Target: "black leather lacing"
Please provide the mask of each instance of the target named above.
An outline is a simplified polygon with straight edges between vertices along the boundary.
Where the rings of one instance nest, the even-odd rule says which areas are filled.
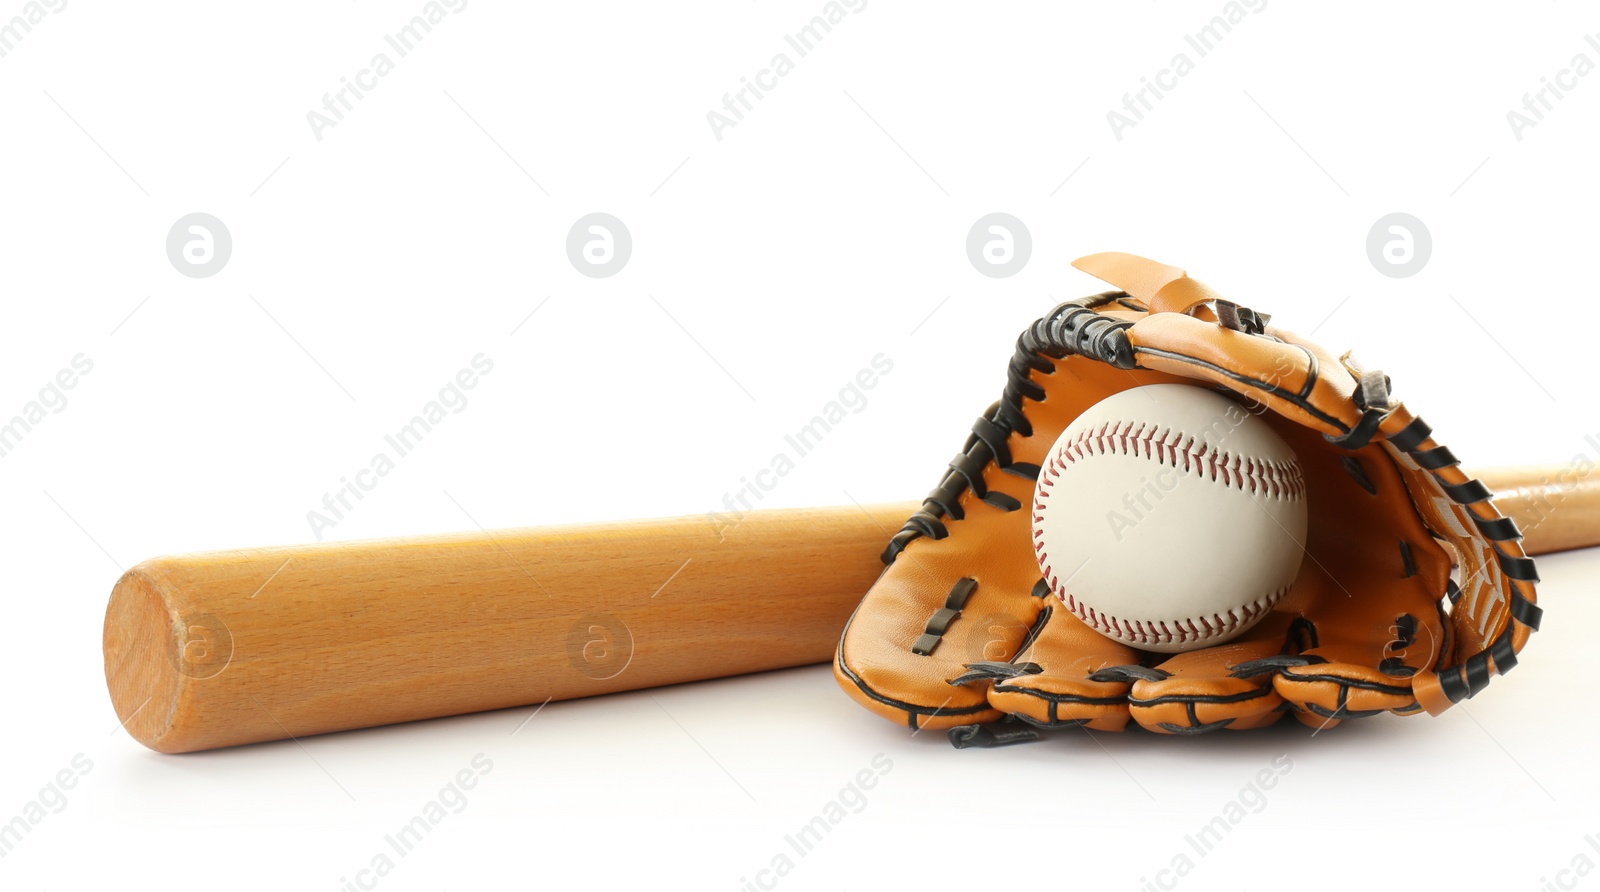
[[[1532,558],[1511,556],[1497,546],[1494,550],[1495,558],[1501,570],[1513,583],[1508,593],[1510,618],[1499,635],[1487,648],[1469,656],[1458,664],[1436,670],[1441,690],[1450,701],[1459,702],[1473,696],[1489,684],[1491,673],[1503,674],[1518,664],[1513,639],[1515,622],[1532,631],[1538,630],[1543,612],[1521,589],[1539,581]],[[1457,459],[1444,447],[1420,448],[1431,436],[1431,427],[1418,416],[1388,439],[1389,443],[1407,453],[1416,463],[1430,472],[1447,496],[1464,507],[1490,498],[1489,489],[1478,480],[1470,479],[1461,484],[1447,484],[1438,471],[1457,465]],[[1469,512],[1480,531],[1493,542],[1514,540],[1521,537],[1514,522],[1502,517],[1483,519],[1474,512]],[[1453,605],[1463,593],[1453,580],[1447,583],[1446,596]]]
[[[966,513],[959,500],[969,489],[975,498],[1005,512],[1019,510],[1023,505],[1010,495],[987,489],[983,475],[991,462],[1006,473],[1032,481],[1041,473],[1038,465],[1014,460],[1006,440],[1013,433],[1031,437],[1033,430],[1026,413],[1025,400],[1044,401],[1046,390],[1030,378],[1030,372],[1052,374],[1056,369],[1053,360],[1081,354],[1124,370],[1136,367],[1126,330],[1131,324],[1096,312],[1092,307],[1128,296],[1124,291],[1110,291],[1062,304],[1034,323],[1018,337],[1002,397],[975,421],[961,452],[948,464],[949,471],[890,541],[881,558],[888,565],[919,535],[939,540],[948,535],[947,521],[960,521]]]
[[[949,730],[948,737],[952,745],[958,749],[974,747],[990,748],[1037,741],[1043,737],[1040,731],[1014,716],[1009,716],[994,723],[957,726]]]

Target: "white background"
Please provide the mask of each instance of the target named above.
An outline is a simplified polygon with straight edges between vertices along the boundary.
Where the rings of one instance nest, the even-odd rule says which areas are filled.
[[[919,498],[1000,388],[1016,332],[1056,303],[1103,287],[1068,267],[1079,254],[1123,249],[1180,265],[1236,299],[1392,374],[1398,394],[1471,464],[1572,459],[1600,423],[1582,364],[1593,360],[1597,76],[1586,77],[1518,140],[1505,115],[1589,46],[1600,17],[1579,5],[1272,4],[1251,13],[1204,59],[1184,42],[1225,4],[871,4],[854,10],[719,141],[706,116],[781,51],[822,2],[512,6],[476,0],[446,18],[320,141],[306,121],[423,3],[107,4],[75,0],[37,23],[0,61],[0,416],[10,417],[78,353],[94,368],[0,463],[4,559],[0,821],[11,819],[79,752],[94,768],[0,864],[5,889],[183,886],[337,890],[477,752],[495,765],[471,796],[379,888],[742,887],[878,753],[893,764],[866,802],[778,884],[781,889],[1034,884],[1141,889],[1280,752],[1293,763],[1266,803],[1180,881],[1183,888],[1273,888],[1343,872],[1377,879],[1468,875],[1478,887],[1538,889],[1581,856],[1600,862],[1587,674],[1598,558],[1582,552],[1540,560],[1547,622],[1513,673],[1441,718],[1370,718],[1313,736],[1297,726],[1195,739],[1068,732],[1025,748],[956,752],[935,732],[915,737],[854,707],[820,667],[549,706],[513,738],[525,709],[174,758],[148,752],[118,729],[99,666],[104,599],[120,570],[152,554],[311,540],[306,515],[479,352],[495,362],[470,400],[332,531],[334,539],[711,511],[879,352],[895,364],[871,398],[767,497],[768,506]],[[1033,258],[1011,278],[982,277],[964,253],[967,228],[993,210],[1017,215],[1032,232]],[[179,276],[163,251],[169,226],[194,211],[216,215],[233,233],[232,260],[209,279]],[[572,222],[596,210],[617,215],[633,233],[632,259],[610,279],[580,276],[563,248]],[[1435,246],[1421,274],[1393,280],[1368,262],[1367,228],[1393,210],[1423,219]],[[1118,140],[1106,115],[1182,51],[1195,69]],[[610,480],[632,465],[652,481],[617,494]]]

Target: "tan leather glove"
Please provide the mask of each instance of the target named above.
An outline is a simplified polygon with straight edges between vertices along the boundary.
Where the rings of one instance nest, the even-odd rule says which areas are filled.
[[[1074,264],[1120,289],[1062,305],[1020,335],[1002,396],[979,420],[941,481],[883,554],[887,567],[850,620],[836,653],[835,674],[842,688],[867,709],[911,728],[948,728],[957,746],[1008,743],[1037,736],[1034,728],[1124,729],[1131,719],[1151,731],[1180,734],[1267,726],[1287,712],[1316,728],[1380,712],[1438,714],[1510,669],[1539,620],[1533,562],[1522,553],[1515,524],[1497,513],[1484,486],[1466,476],[1421,420],[1391,398],[1389,380],[1290,333],[1265,326],[1268,318],[1227,301],[1178,269],[1124,253],[1085,256]],[[1029,531],[1035,481],[1053,441],[1080,412],[1115,392],[1153,383],[1182,383],[1233,394],[1291,444],[1304,471],[1309,516],[1305,559],[1293,587],[1266,618],[1232,641],[1188,653],[1152,654],[1096,632],[1072,615],[1041,580]]]

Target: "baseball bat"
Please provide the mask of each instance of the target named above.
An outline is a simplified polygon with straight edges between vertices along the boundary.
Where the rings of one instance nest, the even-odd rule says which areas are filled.
[[[1481,468],[1473,474],[1494,493],[1493,501],[1502,514],[1513,519],[1522,533],[1522,547],[1527,554],[1537,555],[1600,545],[1600,475],[1593,475],[1593,468],[1575,463],[1566,465],[1541,465]]]
[[[905,517],[899,506],[872,509],[760,511],[722,528],[707,516],[216,552],[149,560],[126,571],[112,591],[104,629],[105,672],[115,710],[132,737],[160,752],[185,752],[544,702],[815,663],[827,659],[853,607],[881,569],[877,551]]]
[[[879,551],[918,504],[751,512],[726,529],[700,517],[229,551],[153,559],[127,570],[112,591],[104,629],[105,669],[113,706],[130,735],[153,750],[177,753],[568,699],[828,661],[850,612],[881,570]],[[1522,525],[1529,554],[1600,544],[1600,481],[1553,466],[1485,470],[1499,509]]]

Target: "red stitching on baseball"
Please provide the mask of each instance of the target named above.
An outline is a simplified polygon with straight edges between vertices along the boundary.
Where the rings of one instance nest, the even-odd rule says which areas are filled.
[[[1211,479],[1236,488],[1277,498],[1299,499],[1304,497],[1305,483],[1298,462],[1263,462],[1251,457],[1236,456],[1211,449],[1208,445],[1180,432],[1150,428],[1142,423],[1134,430],[1135,421],[1102,424],[1098,431],[1091,428],[1077,434],[1074,439],[1058,445],[1045,469],[1049,478],[1056,478],[1066,466],[1061,459],[1073,463],[1093,455],[1119,454],[1141,456],[1174,468],[1190,471],[1190,458],[1205,462]]]
[[[1286,584],[1258,600],[1227,611],[1226,616],[1219,614],[1178,619],[1167,621],[1140,621],[1124,619],[1103,613],[1079,603],[1069,594],[1062,592],[1055,578],[1050,578],[1051,587],[1073,614],[1099,632],[1136,645],[1184,643],[1202,641],[1226,634],[1272,609],[1292,587],[1293,583]]]
[[[1203,460],[1209,478],[1242,490],[1248,485],[1251,493],[1263,492],[1275,498],[1303,499],[1306,487],[1298,462],[1259,463],[1215,451],[1191,436],[1178,449],[1183,433],[1149,430],[1142,423],[1136,433],[1131,422],[1119,423],[1109,439],[1121,448],[1106,449],[1108,424],[1081,432],[1073,439],[1056,445],[1039,479],[1034,507],[1034,524],[1040,523],[1056,479],[1069,464],[1095,454],[1138,454],[1142,445],[1145,456],[1178,469],[1180,455],[1184,472],[1190,471],[1191,456],[1198,471]],[[1135,645],[1197,642],[1223,635],[1273,608],[1293,586],[1293,581],[1251,602],[1223,614],[1175,619],[1169,621],[1133,621],[1102,614],[1079,603],[1065,591],[1046,563],[1049,559],[1040,530],[1034,529],[1035,549],[1050,588],[1075,616],[1103,634]],[[1162,450],[1159,457],[1152,456],[1152,449]]]

